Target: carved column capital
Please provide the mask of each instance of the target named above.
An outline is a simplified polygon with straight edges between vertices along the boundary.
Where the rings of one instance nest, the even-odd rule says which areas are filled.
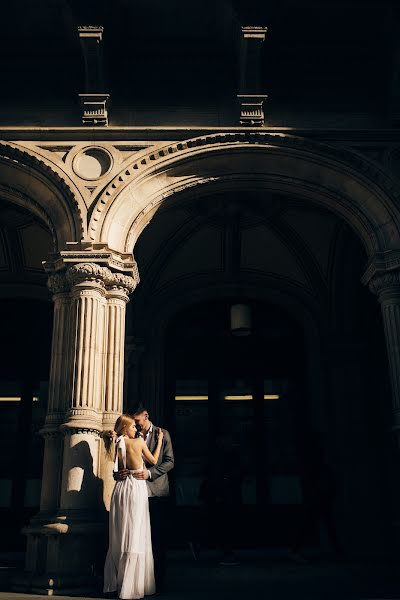
[[[66,277],[66,273],[57,273],[49,275],[47,283],[48,288],[53,295],[65,293],[68,293],[70,289],[70,284]]]
[[[120,273],[114,273],[110,271],[106,280],[107,291],[111,296],[113,292],[114,293],[119,293],[127,296],[132,293],[135,289],[138,283],[138,277],[134,277]]]
[[[69,267],[66,273],[66,277],[72,287],[76,285],[88,282],[96,283],[101,287],[105,288],[106,282],[109,276],[110,272],[107,267],[102,267],[95,263],[79,263]]]
[[[391,298],[400,301],[400,270],[394,270],[375,275],[369,282],[369,288],[373,294],[377,295],[380,302],[385,299]]]

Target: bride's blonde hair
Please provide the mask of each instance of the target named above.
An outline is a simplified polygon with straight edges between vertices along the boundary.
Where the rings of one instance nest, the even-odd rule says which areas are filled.
[[[115,444],[118,436],[123,435],[130,426],[135,420],[130,416],[125,414],[121,414],[118,418],[115,424],[114,430],[110,430],[104,431],[102,435],[104,442],[106,451],[110,458],[114,457],[115,451]]]

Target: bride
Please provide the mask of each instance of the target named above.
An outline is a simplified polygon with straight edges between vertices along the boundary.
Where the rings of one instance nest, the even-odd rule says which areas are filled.
[[[154,567],[152,549],[147,487],[145,480],[140,480],[128,475],[125,480],[117,481],[112,496],[109,517],[109,546],[104,569],[104,593],[118,592],[120,599],[138,599],[155,593]],[[153,456],[142,438],[135,437],[137,431],[133,417],[122,415],[116,421],[114,432],[110,432],[106,446],[110,453],[115,447],[115,458],[114,471],[129,469],[130,474],[144,469],[144,459],[153,465],[157,463],[162,445],[163,432],[158,429],[156,449]]]

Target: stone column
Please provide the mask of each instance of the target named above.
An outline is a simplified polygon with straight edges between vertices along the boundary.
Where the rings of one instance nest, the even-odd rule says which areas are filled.
[[[130,409],[139,398],[140,392],[140,373],[143,371],[142,366],[142,357],[145,350],[145,345],[142,339],[127,335],[125,349],[125,363],[124,386],[124,405],[127,411]]]
[[[104,323],[106,308],[106,282],[110,270],[95,264],[78,264],[69,268],[66,276],[71,286],[70,324],[71,346],[70,393],[66,407],[65,420],[61,427],[64,434],[63,469],[61,489],[60,510],[85,510],[92,511],[96,506],[96,488],[102,484],[98,477],[99,449],[100,433],[102,429],[102,410],[104,387]],[[86,520],[94,515],[81,515]]]
[[[392,393],[393,419],[393,429],[400,443],[400,270],[375,275],[369,282],[370,290],[377,296],[381,306],[386,344],[389,366],[389,371]]]
[[[107,302],[106,309],[105,328],[107,344],[105,351],[105,398],[102,418],[103,430],[113,429],[117,418],[123,411],[124,370],[125,362],[124,358],[125,340],[125,323],[126,305],[129,300],[128,294],[132,292],[135,286],[135,279],[121,274],[114,274],[108,283],[106,296]],[[103,503],[108,511],[114,484],[112,473],[112,462],[105,456],[105,451],[102,447],[101,456],[101,477],[103,484]]]
[[[104,425],[113,424],[122,409],[124,352],[125,308],[129,293],[135,288],[138,278],[112,271],[95,263],[83,262],[69,265],[59,261],[56,266],[63,270],[50,276],[49,284],[54,292],[55,305],[52,362],[51,366],[49,412],[42,432],[46,440],[41,511],[25,530],[28,540],[26,568],[31,577],[24,576],[15,587],[22,591],[33,590],[50,594],[84,593],[93,587],[93,575],[103,563],[104,547],[107,541],[107,498],[110,494],[110,480],[113,484],[110,462],[105,459],[101,434]]]
[[[48,410],[45,423],[41,433],[45,440],[40,508],[41,513],[51,512],[57,509],[59,502],[61,469],[62,451],[62,434],[59,430],[59,426],[63,422],[68,400],[69,388],[70,334],[70,305],[69,284],[64,274],[56,274],[49,277],[48,286],[53,295],[54,308],[51,362],[49,380]]]

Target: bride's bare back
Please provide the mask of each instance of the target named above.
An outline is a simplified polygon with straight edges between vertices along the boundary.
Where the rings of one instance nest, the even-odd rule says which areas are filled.
[[[137,470],[143,468],[143,458],[149,463],[153,465],[157,464],[163,435],[160,431],[156,450],[153,456],[147,445],[142,438],[132,438],[124,437],[126,448],[126,468],[130,470]],[[119,449],[119,470],[124,468],[122,460],[121,452]]]

